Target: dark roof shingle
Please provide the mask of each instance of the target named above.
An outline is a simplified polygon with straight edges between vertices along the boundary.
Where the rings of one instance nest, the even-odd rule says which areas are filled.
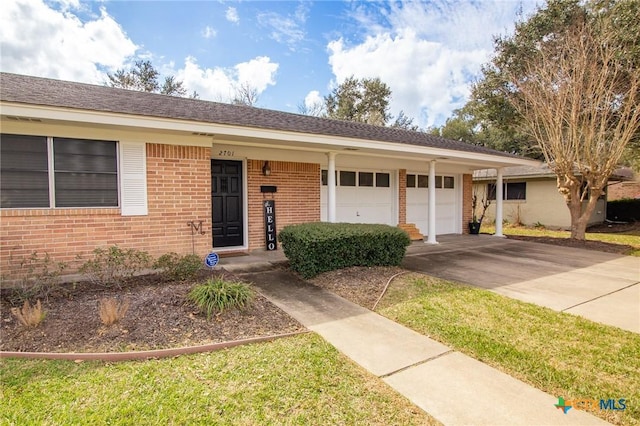
[[[6,73],[0,73],[0,99],[6,102],[135,115],[162,118],[177,119],[208,123],[311,134],[334,136],[376,141],[406,144],[515,158],[521,157],[483,147],[443,138],[420,132],[303,115],[246,106],[229,104],[120,89],[110,87]]]

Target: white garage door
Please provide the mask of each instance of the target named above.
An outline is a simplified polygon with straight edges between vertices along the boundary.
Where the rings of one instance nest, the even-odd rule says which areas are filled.
[[[381,223],[395,226],[397,222],[394,205],[393,174],[388,171],[360,170],[336,170],[336,222],[361,223]],[[327,171],[322,169],[321,208],[321,220],[327,221]]]
[[[436,176],[436,234],[442,234],[459,233],[461,231],[458,225],[460,220],[458,201],[457,191],[458,179],[454,176]],[[427,235],[428,223],[428,175],[413,173],[407,173],[407,223],[414,223],[419,230],[423,235]]]

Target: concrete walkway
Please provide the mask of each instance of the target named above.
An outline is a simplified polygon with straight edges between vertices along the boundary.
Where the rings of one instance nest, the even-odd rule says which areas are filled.
[[[268,299],[311,330],[317,333],[348,357],[383,380],[418,406],[446,425],[470,424],[505,425],[594,425],[607,423],[582,411],[572,410],[565,414],[554,406],[558,399],[424,336],[329,292],[298,279],[284,270],[267,270],[244,273],[242,277],[253,282]]]
[[[402,266],[408,269],[488,289],[503,295],[563,312],[579,315],[592,320],[634,332],[640,333],[640,258],[566,247],[500,238],[487,235],[472,236],[460,235],[438,236],[439,245],[414,243],[409,248]]]

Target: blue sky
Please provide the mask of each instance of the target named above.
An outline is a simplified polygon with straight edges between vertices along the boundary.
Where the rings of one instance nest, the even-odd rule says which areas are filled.
[[[100,84],[106,80],[106,73],[129,67],[137,59],[149,59],[163,75],[176,75],[190,91],[196,90],[202,99],[228,102],[238,85],[249,84],[259,92],[257,106],[298,113],[300,104],[311,106],[349,76],[381,78],[392,90],[391,114],[396,115],[402,110],[422,127],[442,124],[455,108],[461,107],[467,101],[470,85],[479,75],[481,65],[490,59],[494,35],[511,33],[519,12],[528,16],[539,5],[533,0],[483,0],[388,2],[339,1],[82,1],[4,0],[0,13],[0,67],[2,71]]]

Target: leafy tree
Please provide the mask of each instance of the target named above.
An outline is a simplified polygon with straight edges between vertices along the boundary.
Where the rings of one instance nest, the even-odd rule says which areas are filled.
[[[390,88],[378,78],[360,80],[351,76],[324,98],[327,117],[343,120],[352,121],[383,126],[387,124],[391,117],[388,111],[391,92]]]
[[[304,102],[298,103],[298,111],[302,114],[344,120],[415,131],[419,130],[418,125],[414,124],[414,119],[407,116],[402,110],[394,120],[389,111],[389,104],[391,96],[391,88],[378,78],[360,79],[351,76],[336,88],[328,95],[323,98],[323,102],[318,101],[312,105],[308,105]]]
[[[515,34],[511,36],[504,36],[495,38],[495,53],[492,62],[484,66],[482,78],[474,84],[469,102],[458,112],[457,117],[464,117],[464,121],[476,134],[472,142],[503,151],[515,153],[543,160],[543,154],[534,138],[523,129],[521,116],[510,101],[503,94],[512,90],[504,75],[504,69],[517,70],[522,67],[526,60],[535,54],[540,44],[549,44],[555,40],[554,35],[564,31],[576,22],[585,21],[590,22],[597,17],[607,17],[614,22],[611,29],[613,41],[619,48],[619,55],[624,57],[625,61],[633,63],[636,70],[640,64],[640,12],[640,2],[635,0],[549,0],[546,7],[540,9],[528,19],[517,23]],[[621,161],[640,169],[640,138],[635,137],[630,141]]]
[[[139,60],[134,63],[134,67],[128,70],[120,69],[113,74],[107,73],[108,80],[107,84],[112,87],[148,92],[165,94],[175,96],[185,96],[187,91],[182,82],[178,80],[173,76],[167,76],[161,86],[158,80],[159,73],[148,60]],[[194,91],[191,97],[196,98],[198,97],[197,93]]]
[[[409,117],[401,110],[395,120],[389,127],[395,128],[399,128],[407,130],[418,131],[420,127],[414,123],[414,119]]]
[[[597,201],[630,141],[636,141],[640,134],[640,74],[637,54],[638,32],[632,37],[620,33],[620,11],[640,10],[637,1],[618,2],[598,1],[584,6],[576,1],[559,0],[550,1],[546,9],[542,9],[528,21],[517,25],[515,36],[497,40],[496,45],[498,54],[485,70],[485,82],[497,83],[484,100],[488,101],[503,98],[504,106],[512,117],[510,121],[512,126],[535,141],[550,167],[557,175],[558,190],[564,197],[571,214],[571,238],[584,240],[586,227]]]

